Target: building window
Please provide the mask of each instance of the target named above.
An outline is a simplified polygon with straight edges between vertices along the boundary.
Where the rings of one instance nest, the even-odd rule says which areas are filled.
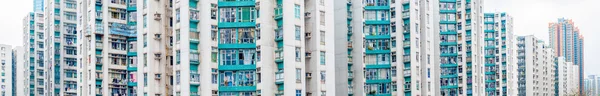
[[[213,85],[214,84],[218,84],[217,80],[218,82],[217,78],[218,80],[218,73],[217,69],[213,69],[215,68],[211,69],[212,73],[212,81],[211,79]]]
[[[301,90],[296,90],[296,96],[302,96]]]
[[[115,8],[111,8],[109,12],[111,16],[112,19],[126,20],[127,18],[127,13],[126,9]]]
[[[295,26],[295,38],[296,40],[300,40],[301,38],[301,27],[299,26]]]
[[[319,13],[320,17],[320,25],[325,25],[325,11],[320,11],[320,15]]]
[[[296,3],[295,8],[295,17],[299,19],[301,15],[299,14],[301,13],[300,10],[300,5],[297,5]]]
[[[321,65],[325,65],[325,51],[321,51],[320,54],[320,63]]]
[[[320,44],[322,45],[325,45],[325,31],[321,31],[320,34],[320,38],[319,36],[320,40]]]
[[[147,43],[148,45],[147,40],[147,34],[143,34],[143,44],[144,48],[147,47]]]
[[[295,58],[297,62],[300,62],[301,60],[301,51],[300,47],[296,47],[295,50]]]
[[[296,68],[296,80],[297,82],[301,82],[301,78],[302,74],[301,73],[301,69],[300,68]]]
[[[231,87],[236,86],[255,86],[255,71],[252,71],[246,70],[244,71],[222,71],[219,73],[220,77],[219,77],[220,82],[219,86],[227,86]]]
[[[322,6],[324,6],[324,1],[326,0],[319,0],[320,2],[318,3]]]
[[[220,17],[219,22],[254,22],[256,18],[256,11],[254,7],[235,7],[233,8],[220,8],[219,11]]]
[[[142,74],[144,75],[144,79],[143,77],[144,81],[142,82],[144,82],[144,86],[147,86],[148,82],[148,77],[147,73]]]
[[[390,12],[387,10],[368,10],[364,12],[364,18],[365,20],[376,21],[384,21],[389,20]]]
[[[255,60],[254,60],[256,56],[256,50],[254,49],[248,50],[250,49],[243,49],[239,50],[221,50],[219,54],[221,55],[220,58],[220,65],[255,65]]]
[[[219,30],[220,40],[219,44],[242,44],[255,43],[255,28],[241,28],[237,29],[221,29]]]
[[[64,14],[68,21],[69,20],[75,21],[76,19],[77,13],[73,12],[64,12]],[[54,29],[57,30],[59,29]]]
[[[143,19],[143,27],[146,28],[147,28],[147,22],[148,24],[147,20],[147,16],[148,15],[144,14]]]
[[[325,71],[321,71],[320,73],[320,77],[321,79],[320,80],[321,84],[325,84],[326,79],[326,75]]]
[[[179,85],[181,80],[181,75],[180,71],[176,71],[176,79],[175,77],[176,81],[176,84]],[[144,72],[144,74],[145,74],[145,73]]]
[[[176,19],[176,22],[179,23],[180,21],[180,9],[176,9],[176,17],[175,15]]]

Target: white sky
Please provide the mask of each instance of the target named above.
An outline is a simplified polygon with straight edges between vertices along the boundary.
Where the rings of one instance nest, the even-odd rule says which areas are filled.
[[[596,42],[600,42],[600,33],[596,31],[600,30],[600,4],[600,0],[484,0],[484,12],[507,12],[507,14],[512,15],[514,20],[515,33],[518,35],[530,35],[532,34],[547,41],[548,37],[548,23],[557,21],[557,19],[563,17],[572,19],[579,28],[585,38],[584,54],[585,70],[586,74],[600,74],[600,65],[595,63],[594,64],[594,59],[600,59],[595,57],[600,57],[600,45],[596,45]],[[30,12],[32,12],[33,0],[7,0],[0,4],[0,10],[3,14],[0,15],[0,37],[0,44],[7,44],[15,46],[22,46],[22,22],[23,18]]]

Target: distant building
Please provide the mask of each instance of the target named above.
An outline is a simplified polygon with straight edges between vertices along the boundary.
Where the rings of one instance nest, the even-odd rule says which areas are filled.
[[[549,47],[554,49],[555,50],[554,55],[559,56],[561,56],[565,58],[566,62],[574,62],[572,63],[576,65],[581,69],[578,73],[580,77],[579,78],[579,87],[583,87],[584,72],[583,67],[584,69],[584,56],[584,48],[583,50],[584,42],[584,38],[580,31],[578,27],[576,27],[574,23],[571,19],[559,18],[557,22],[553,22],[549,24]],[[582,92],[582,90],[579,91]]]

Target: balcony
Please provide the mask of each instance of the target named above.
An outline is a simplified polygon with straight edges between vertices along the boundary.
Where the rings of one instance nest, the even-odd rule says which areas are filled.
[[[103,16],[102,11],[96,11],[96,15],[95,16],[96,18],[95,19],[99,21],[103,19]],[[97,8],[97,10],[98,10],[98,9]],[[101,9],[100,8],[100,10],[101,10]]]
[[[56,20],[60,20],[60,15],[55,15],[54,18]]]
[[[190,71],[190,84],[195,85],[199,85],[200,83],[200,74],[197,72],[192,71],[191,73]]]
[[[281,5],[279,5],[274,9],[275,11],[275,15],[272,17],[276,20],[279,20],[283,18],[283,9]]]
[[[410,77],[411,75],[411,71],[409,70],[404,70],[403,73],[403,77]]]
[[[103,46],[102,42],[98,42],[94,45],[97,46],[94,48],[99,49],[101,50],[103,47]]]
[[[275,30],[275,41],[279,41],[283,40],[283,29],[281,28],[279,28]]]
[[[283,84],[284,78],[284,73],[282,72],[278,72],[274,75],[276,75],[276,78],[275,83],[278,84]]]
[[[199,22],[199,12],[196,10],[191,10],[190,13],[190,22],[197,23]]]
[[[353,71],[348,71],[348,79],[351,79],[355,77],[353,76],[353,74],[354,76]]]
[[[95,90],[96,96],[103,96],[103,93],[101,88],[95,88]]]
[[[402,13],[402,18],[404,19],[408,19],[410,17],[410,13]]]
[[[136,0],[130,0],[133,2],[129,2],[127,8],[128,11],[133,11],[137,10],[137,6],[135,5],[137,5]]]
[[[190,32],[189,37],[190,35],[189,39],[190,37],[190,42],[199,43],[199,33],[195,32]]]
[[[403,62],[406,63],[411,62],[411,58],[410,55],[405,55],[407,56],[403,56]]]
[[[283,50],[284,49],[279,49],[274,51],[278,51],[274,53],[276,53],[275,58],[275,62],[283,62],[283,57],[284,57],[282,52]]]

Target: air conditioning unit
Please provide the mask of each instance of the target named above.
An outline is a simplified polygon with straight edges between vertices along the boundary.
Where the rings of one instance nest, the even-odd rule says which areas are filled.
[[[305,38],[308,39],[310,39],[312,36],[311,32],[309,31],[308,30],[305,34]]]
[[[255,9],[258,10],[260,9],[260,2],[256,2],[255,5]]]
[[[305,12],[305,18],[311,18],[311,12]]]
[[[155,74],[155,79],[159,80],[159,78],[160,80],[162,76],[160,75],[162,74]]]
[[[157,40],[161,40],[161,38],[162,38],[160,33],[156,33],[155,36],[155,38],[153,39]]]
[[[154,16],[155,16],[154,20],[160,21],[161,19],[161,14],[159,13],[155,13]]]
[[[160,60],[162,56],[161,57],[161,53],[155,53],[155,60]]]
[[[311,77],[312,79],[312,73],[311,72],[307,72],[306,74],[306,78],[310,79]]]

